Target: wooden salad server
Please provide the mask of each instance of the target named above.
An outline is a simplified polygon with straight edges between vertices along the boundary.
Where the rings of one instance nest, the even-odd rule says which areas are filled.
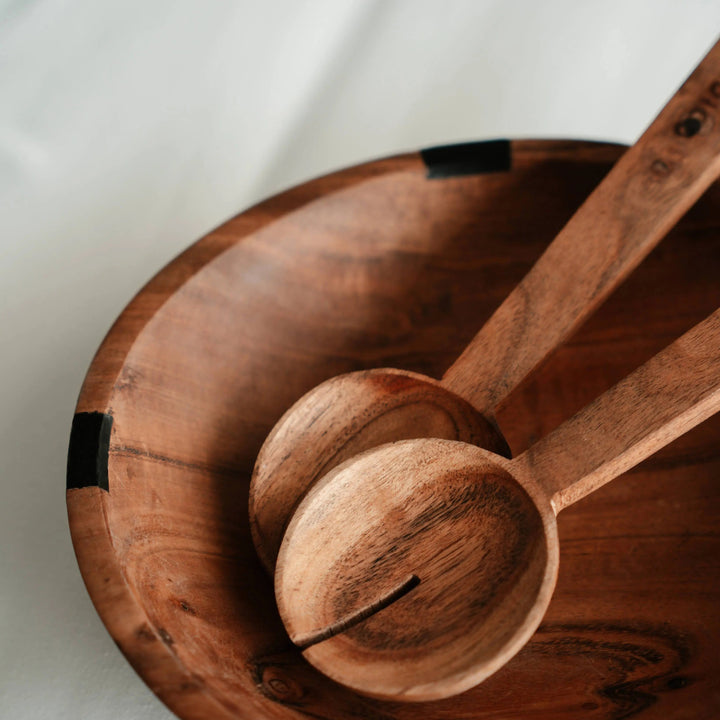
[[[278,557],[275,587],[279,610],[291,639],[313,665],[331,678],[364,694],[394,700],[434,700],[467,690],[496,671],[521,648],[537,628],[549,604],[558,572],[559,551],[556,514],[637,464],[720,409],[720,309],[512,461],[471,444],[441,439],[406,440],[372,449],[336,467],[313,486],[291,519]]]
[[[641,261],[720,173],[720,47],[717,43],[634,146],[628,150],[560,232],[515,290],[510,294],[440,381],[412,372],[396,369],[380,369],[346,374],[327,380],[300,399],[278,422],[261,448],[254,470],[249,499],[250,521],[254,542],[261,561],[272,573],[282,537],[292,512],[315,481],[345,459],[389,441],[422,437],[432,437],[465,441],[508,456],[509,448],[494,422],[494,410],[521,381],[570,335]]]

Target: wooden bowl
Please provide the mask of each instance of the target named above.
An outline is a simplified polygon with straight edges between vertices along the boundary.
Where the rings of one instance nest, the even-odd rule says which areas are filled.
[[[575,142],[522,141],[471,145],[385,159],[345,170],[292,189],[241,214],[201,240],[161,271],[133,300],[110,331],[93,362],[80,395],[70,443],[67,502],[74,546],[87,588],[107,628],[138,673],[173,711],[186,720],[317,718],[340,720],[480,719],[711,718],[720,714],[720,536],[716,527],[720,511],[720,416],[708,421],[624,477],[566,511],[559,519],[561,554],[558,588],[542,625],[526,648],[495,676],[461,696],[420,706],[367,699],[331,682],[308,665],[290,643],[277,614],[272,583],[255,557],[247,520],[248,483],[258,447],[277,419],[300,395],[327,377],[357,369],[390,365],[438,376],[515,284],[621,152],[618,146]],[[498,421],[516,454],[720,305],[720,186],[716,185],[599,313],[503,406]]]

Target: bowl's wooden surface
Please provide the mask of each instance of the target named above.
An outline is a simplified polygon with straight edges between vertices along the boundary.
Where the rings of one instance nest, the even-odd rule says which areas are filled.
[[[254,459],[264,437],[286,408],[313,385],[337,373],[378,366],[402,367],[438,377],[522,275],[620,153],[619,147],[599,144],[514,141],[511,170],[429,179],[420,155],[408,155],[359,166],[295,188],[231,220],[178,257],[133,300],[108,335],[93,362],[81,392],[71,444],[68,501],[71,530],[83,577],[100,615],[125,655],[153,690],[183,719],[330,718],[341,720],[479,719],[714,718],[720,715],[720,539],[720,416],[708,421],[624,477],[564,512],[559,519],[561,554],[559,584],[543,624],[526,648],[496,675],[465,695],[420,706],[368,700],[330,682],[310,667],[288,641],[276,612],[271,581],[255,557],[248,527],[246,494]],[[510,398],[498,415],[515,454],[720,305],[720,187],[716,184],[676,229],[578,335]]]

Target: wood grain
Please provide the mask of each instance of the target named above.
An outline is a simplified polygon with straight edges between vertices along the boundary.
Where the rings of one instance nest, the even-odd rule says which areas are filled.
[[[720,43],[715,45],[634,146],[630,148],[570,219],[523,280],[517,285],[439,382],[409,374],[401,383],[401,370],[387,370],[380,390],[382,371],[349,375],[328,381],[291,406],[262,446],[255,468],[250,491],[251,526],[257,551],[268,571],[272,574],[282,538],[295,508],[325,471],[356,453],[402,438],[434,437],[464,441],[471,435],[482,448],[506,454],[504,439],[495,431],[495,409],[519,383],[572,333],[650,252],[720,172]],[[479,150],[485,149],[487,166],[506,169],[506,144],[501,141],[475,147],[475,159],[483,158]],[[525,216],[514,221],[531,224],[533,218]],[[440,397],[444,387],[449,393],[445,402]],[[449,155],[434,151],[424,156]]]
[[[114,415],[109,462],[109,492],[89,487],[67,492],[71,530],[82,573],[99,613],[116,642],[150,687],[182,718],[415,720],[418,706],[362,698],[320,675],[291,645],[275,608],[272,586],[252,547],[246,511],[251,468],[264,437],[293,402],[324,380],[342,372],[390,366],[439,377],[532,264],[621,153],[621,148],[596,143],[513,141],[511,171],[429,181],[419,156],[411,155],[353,168],[301,186],[229,222],[181,256],[137,296],[110,332],[89,370],[77,409]],[[543,624],[527,646],[504,668],[469,693],[421,705],[427,720],[568,719],[714,720],[720,713],[720,619],[719,453],[720,422],[714,417],[627,475],[562,512],[557,522],[562,551],[558,584]],[[720,306],[720,189],[716,184],[579,333],[504,402],[496,417],[516,455]],[[532,225],[510,220],[532,216]]]
[[[555,515],[563,508],[603,486],[720,410],[720,313],[719,309],[517,458],[509,460],[484,449],[454,440],[423,438],[388,443],[351,458],[321,478],[300,503],[288,527],[278,558],[274,584],[279,611],[291,639],[315,667],[344,685],[371,696],[397,700],[435,700],[464,692],[493,674],[519,650],[537,628],[548,606],[557,576],[559,551]]]
[[[289,520],[309,488],[330,469],[363,451],[394,440],[419,437],[436,437],[469,442],[505,455],[509,454],[507,443],[495,427],[464,400],[443,388],[440,383],[420,374],[394,369],[375,369],[336,376],[307,393],[287,411],[274,427],[260,450],[253,472],[250,494],[249,511],[253,540],[260,559],[270,572],[274,571],[278,552]]]
[[[543,487],[556,512],[579,500],[633,467],[720,410],[720,309],[710,316],[658,354],[512,462],[514,470]]]
[[[492,417],[502,400],[600,305],[614,289],[633,270],[720,173],[720,42],[717,43],[636,143],[623,156],[575,214],[529,272],[445,374],[441,382],[469,402],[487,417]]]
[[[334,468],[311,489],[290,522],[277,562],[275,590],[279,611],[291,639],[315,667],[344,685],[374,697],[416,701],[436,699],[463,692],[485,679],[521,648],[538,625],[555,582],[558,552],[554,515],[539,511],[537,502],[483,449],[456,441],[426,438],[395,442],[372,449]],[[396,590],[407,586],[408,577],[418,579],[405,593]]]

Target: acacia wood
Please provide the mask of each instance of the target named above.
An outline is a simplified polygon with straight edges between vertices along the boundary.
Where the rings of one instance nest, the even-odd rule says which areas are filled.
[[[495,410],[505,397],[575,330],[649,253],[720,172],[720,42],[714,46],[633,147],[628,150],[567,223],[522,281],[516,286],[439,382],[414,375],[401,382],[399,370],[376,371],[327,381],[306,395],[285,413],[262,446],[254,470],[249,507],[253,537],[259,555],[269,572],[273,572],[283,534],[302,497],[325,472],[361,451],[392,441],[414,437],[433,437],[469,441],[505,455],[505,441],[495,428]],[[441,401],[443,389],[455,395]]]
[[[422,701],[441,699],[470,689],[502,667],[532,635],[544,615],[557,578],[559,552],[555,519],[558,512],[631,468],[720,410],[720,309],[512,461],[467,443],[429,438],[399,441],[371,449],[331,470],[313,486],[293,515],[278,555],[275,584],[279,611],[290,637],[314,666],[340,683],[370,696],[388,699]]]
[[[119,318],[93,361],[79,399],[77,411],[110,413],[114,418],[108,462],[109,492],[91,486],[67,491],[70,525],[80,567],[94,604],[117,644],[150,687],[183,719],[416,720],[419,707],[364,698],[330,681],[309,665],[289,641],[275,608],[272,586],[252,547],[246,511],[251,470],[262,441],[287,407],[322,380],[347,371],[391,365],[438,378],[528,269],[621,153],[621,148],[596,143],[513,141],[510,171],[429,181],[419,155],[409,155],[363,165],[302,185],[233,219],[188,250],[145,287]],[[720,715],[720,537],[716,523],[720,512],[720,423],[716,415],[637,468],[564,511],[557,519],[561,548],[559,580],[543,623],[527,645],[503,668],[469,693],[421,706],[426,720],[559,720],[637,718],[644,720],[711,720]],[[516,455],[720,305],[720,187],[714,185],[665,240],[568,343],[504,402],[496,419]]]

